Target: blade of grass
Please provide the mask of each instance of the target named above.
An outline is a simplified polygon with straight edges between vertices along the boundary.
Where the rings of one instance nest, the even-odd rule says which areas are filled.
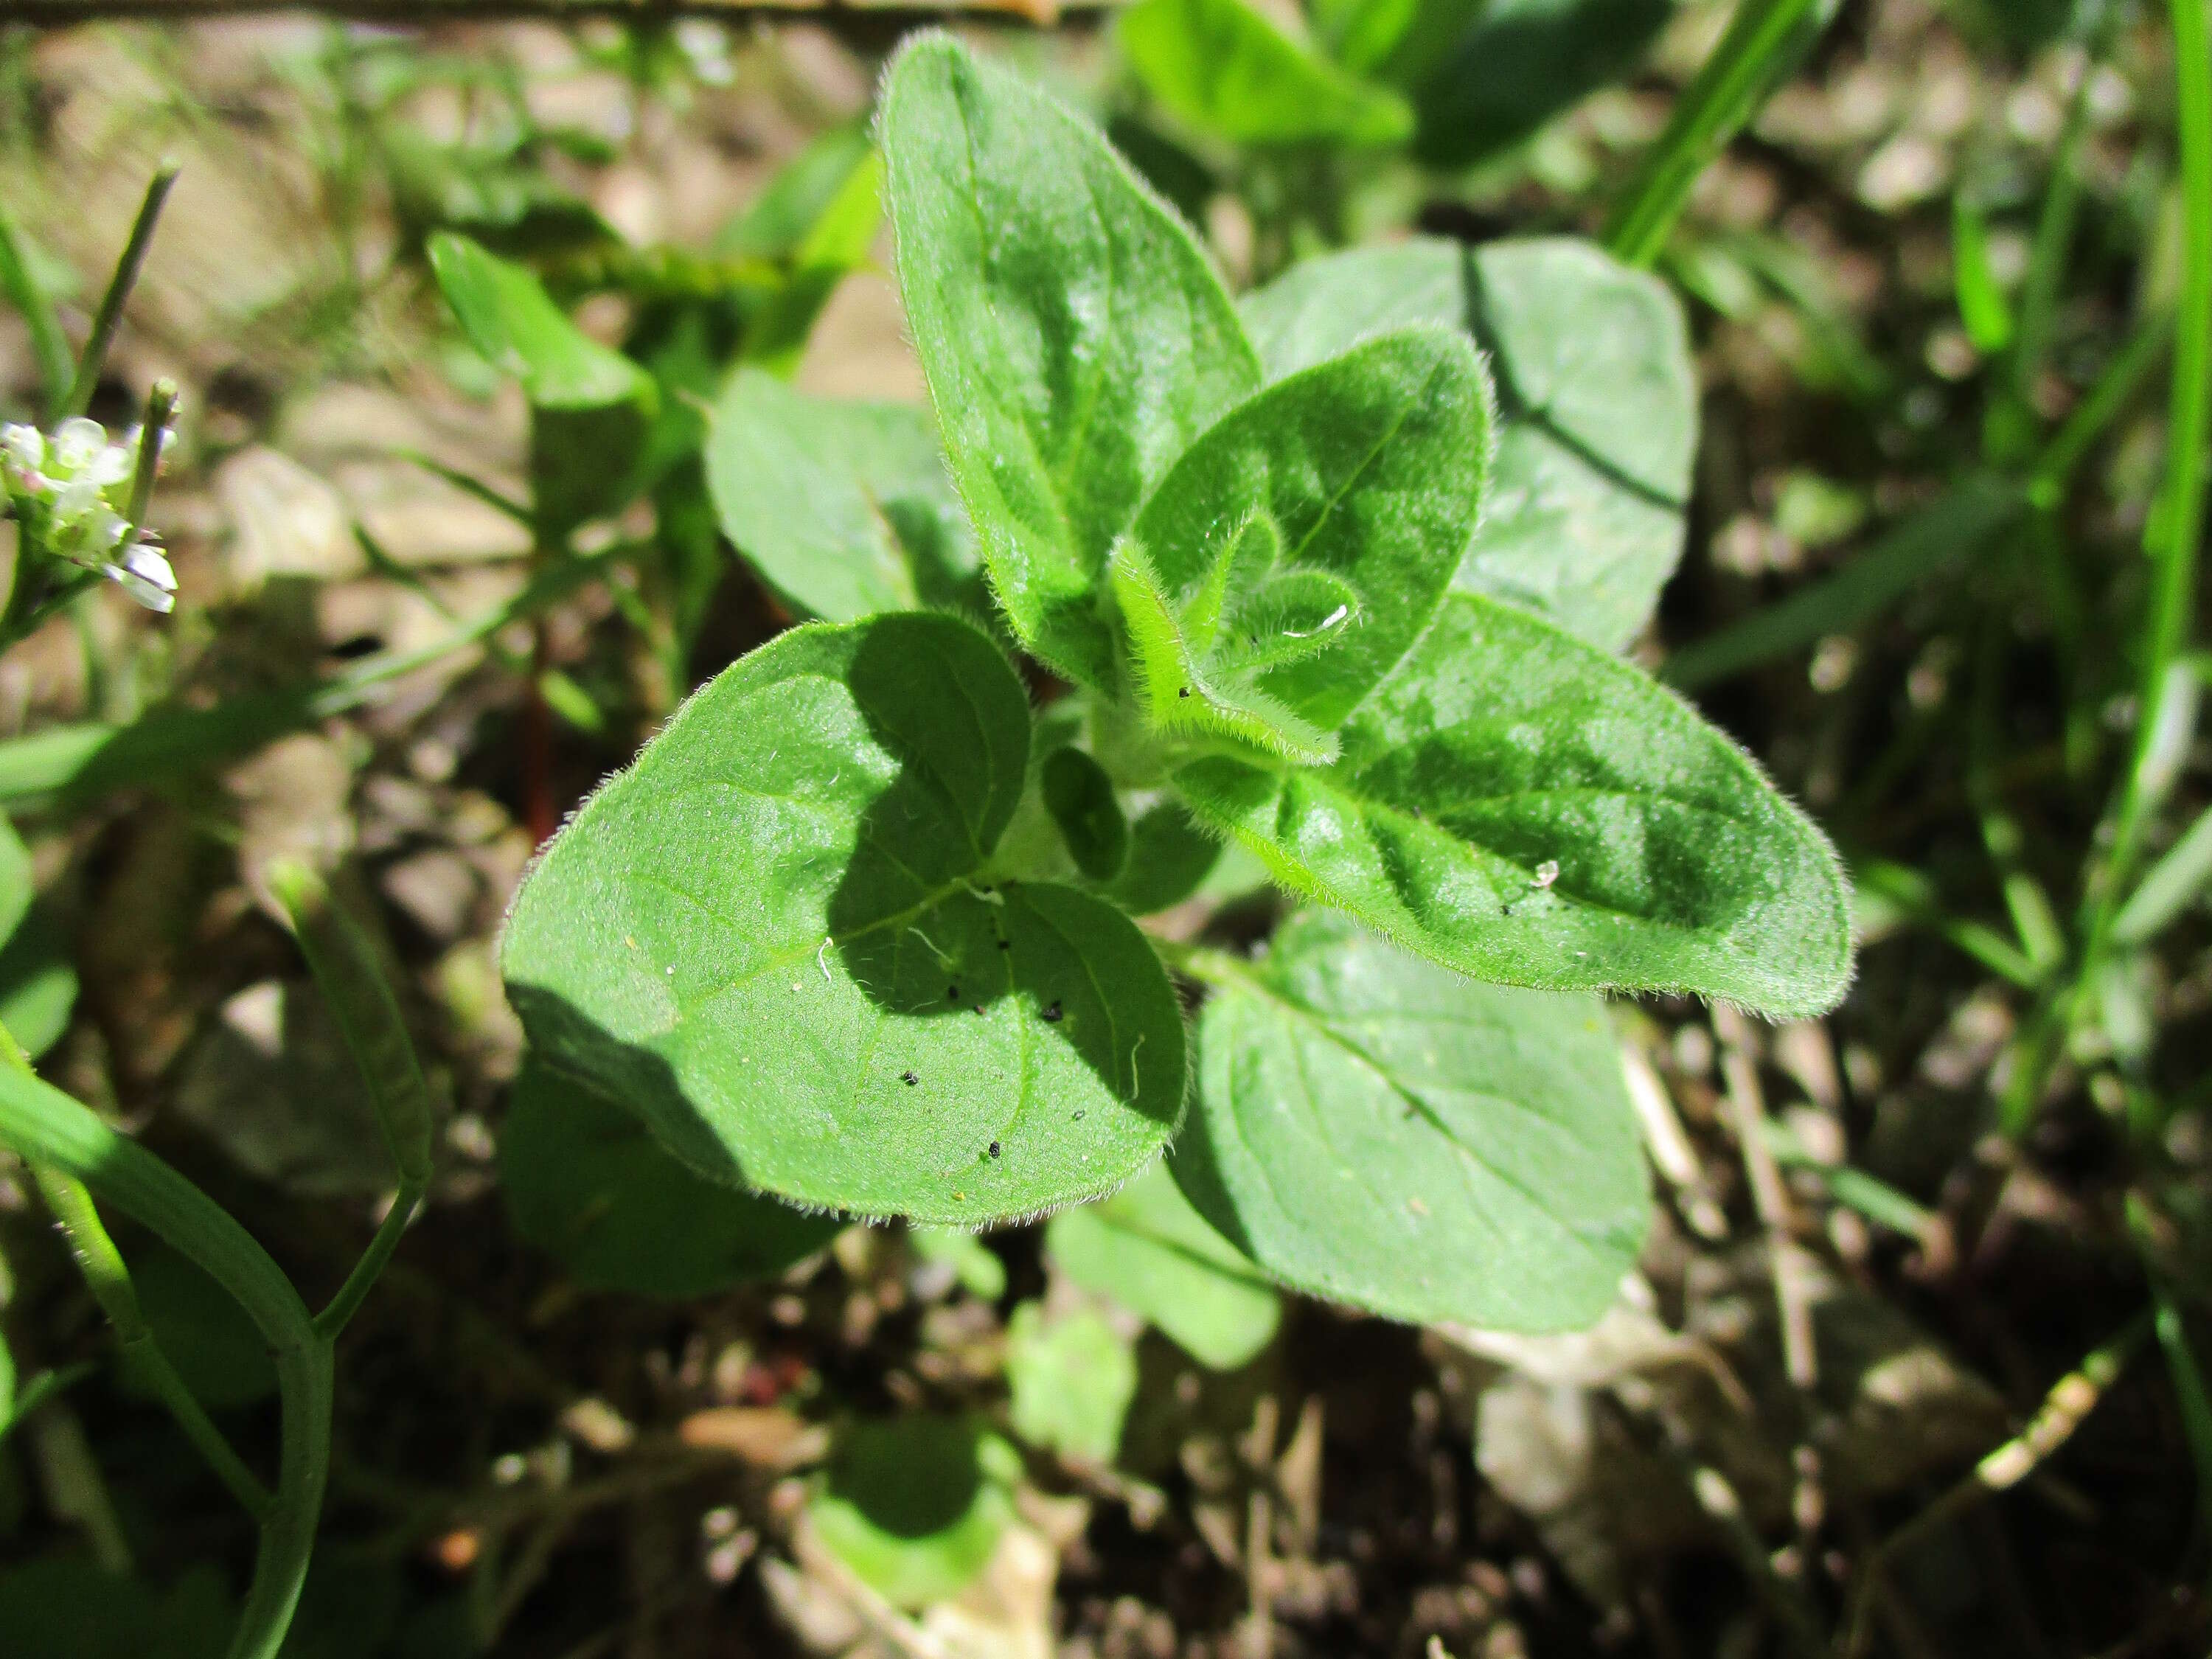
[[[33,355],[40,375],[40,407],[53,409],[65,395],[74,374],[74,361],[58,318],[55,298],[41,283],[29,246],[4,207],[0,207],[0,293],[22,318],[30,334]]]
[[[1697,178],[1729,138],[1750,118],[1772,87],[1787,50],[1804,40],[1800,28],[1814,15],[1816,0],[1744,0],[1723,36],[1680,99],[1666,130],[1632,179],[1605,238],[1611,251],[1626,263],[1648,268],[1658,257],[1686,204]]]
[[[2138,947],[2155,937],[2212,883],[2212,808],[2207,808],[2152,866],[2115,917],[2111,936],[2113,945],[2124,949]]]
[[[1846,633],[1874,619],[1924,580],[1960,562],[2018,519],[2027,503],[2020,485],[1989,474],[1974,473],[1889,532],[1836,572],[1671,655],[1661,670],[1661,678],[1680,690],[1696,690],[1803,648],[1828,635]]]
[[[128,240],[94,319],[92,327],[65,396],[54,412],[57,419],[86,413],[118,324],[124,306],[141,270],[163,206],[179,173],[179,164],[165,161],[157,169],[149,185]]]
[[[2153,591],[2142,641],[2140,708],[2130,759],[2084,877],[2078,920],[2079,953],[2071,981],[2050,1007],[2038,1012],[2003,1102],[2004,1127],[2016,1135],[2030,1123],[2066,1034],[2076,1027],[2090,1006],[2148,825],[2170,773],[2175,699],[2184,696],[2189,634],[2197,599],[2197,570],[2204,521],[2208,429],[2212,429],[2212,0],[2171,0],[2184,221],[2184,250],[2161,492],[2144,529],[2144,550],[2153,565]]]
[[[369,936],[332,899],[322,878],[304,865],[288,860],[269,871],[270,884],[290,919],[300,947],[365,1084],[399,1178],[399,1191],[379,1230],[337,1294],[315,1321],[319,1333],[331,1340],[342,1331],[386,1266],[426,1192],[431,1170],[433,1116],[429,1091],[395,996]]]

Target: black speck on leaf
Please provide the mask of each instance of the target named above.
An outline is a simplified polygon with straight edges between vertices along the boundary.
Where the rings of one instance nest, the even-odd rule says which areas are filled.
[[[916,1073],[911,1070],[908,1070],[901,1073],[901,1080],[909,1087],[918,1085],[919,1079]]]
[[[994,1159],[1000,1158],[1002,1153],[1002,1149],[1000,1142],[994,1140],[988,1144],[988,1155]]]
[[[948,1000],[957,1002],[959,999],[959,989],[957,984],[948,986],[946,995]]]
[[[1178,698],[1188,699],[1192,696],[1192,689],[1187,685],[1179,689]]]
[[[1063,1018],[1063,1009],[1060,1000],[1054,1000],[1042,1011],[1042,1018],[1048,1023],[1058,1024]]]
[[[984,1005],[977,1003],[973,1006],[973,1012],[979,1016],[984,1015],[986,1012]]]

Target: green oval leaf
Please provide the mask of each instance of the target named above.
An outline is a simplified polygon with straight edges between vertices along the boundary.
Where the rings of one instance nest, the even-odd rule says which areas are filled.
[[[1234,410],[1194,442],[1146,503],[1115,571],[1147,703],[1155,722],[1169,729],[1213,726],[1240,735],[1272,712],[1280,729],[1261,744],[1304,761],[1332,757],[1314,735],[1334,729],[1413,644],[1431,617],[1475,528],[1491,443],[1490,390],[1468,340],[1446,328],[1417,327],[1381,336],[1284,379]],[[1136,574],[1151,592],[1124,591],[1139,550],[1150,568]]]
[[[1179,799],[1165,793],[1145,806],[1130,827],[1130,853],[1120,877],[1101,888],[1103,894],[1133,915],[1148,915],[1167,908],[1195,893],[1222,856],[1221,837],[1202,827]]]
[[[1585,1327],[1608,1306],[1634,1262],[1650,1217],[1638,1132],[1602,1006],[1595,999],[1476,983],[1396,950],[1340,915],[1306,911],[1279,931],[1267,957],[1248,969],[1224,963],[1200,969],[1216,987],[1200,1017],[1199,1104],[1170,1160],[1174,1176],[1200,1210],[1267,1272],[1308,1292],[1413,1323],[1445,1320],[1522,1332]]]
[[[866,1583],[896,1607],[916,1609],[956,1596],[982,1571],[1013,1515],[1012,1498],[1001,1473],[1011,1449],[964,1419],[919,1417],[856,1425],[842,1434],[829,1476],[810,1501],[807,1513],[819,1540]]]
[[[1341,731],[1342,757],[1327,769],[1285,771],[1217,757],[1184,767],[1174,784],[1198,813],[1249,846],[1283,884],[1345,910],[1425,956],[1480,979],[1547,988],[1682,991],[1730,1000],[1778,1018],[1820,1014],[1839,1001],[1850,975],[1847,892],[1832,848],[1732,742],[1640,672],[1523,611],[1472,594],[1453,593],[1427,635]]]
[[[1124,1418],[1137,1389],[1138,1370],[1132,1346],[1095,1311],[1079,1309],[1048,1319],[1041,1305],[1031,1301],[1017,1307],[1008,1326],[1006,1372],[1011,1395],[1009,1421],[1022,1439],[1066,1456],[1099,1464],[1110,1463],[1119,1445]]]
[[[703,455],[708,481],[723,533],[780,594],[804,614],[834,622],[852,621],[879,611],[927,606],[981,608],[978,563],[968,521],[946,477],[943,456],[927,412],[902,404],[831,401],[807,397],[762,370],[746,368],[733,376],[711,416]]]
[[[971,1225],[1033,1213],[1110,1188],[1155,1153],[1178,1120],[1183,1083],[1182,1030],[1175,996],[1149,945],[1125,915],[1100,900],[1062,885],[994,881],[988,864],[1024,785],[1030,718],[1023,685],[990,640],[966,623],[937,614],[906,613],[789,632],[734,665],[691,699],[635,762],[582,807],[520,889],[503,947],[510,995],[540,1053],[640,1115],[665,1146],[708,1176],[819,1206]]]
[[[1273,1338],[1280,1319],[1280,1296],[1252,1264],[1193,1209],[1164,1166],[1155,1166],[1108,1200],[1054,1216],[1046,1231],[1045,1250],[1061,1272],[1078,1285],[1110,1297],[1154,1324],[1200,1363],[1215,1370],[1234,1370],[1249,1362]]]
[[[1681,551],[1697,432],[1698,393],[1680,304],[1662,283],[1618,263],[1594,245],[1570,238],[1499,241],[1476,249],[1419,239],[1309,260],[1243,300],[1242,311],[1272,378],[1297,373],[1381,331],[1423,323],[1472,330],[1497,385],[1498,436],[1480,524],[1466,550],[1454,585],[1539,609],[1592,642],[1617,650],[1643,628]]]
[[[501,1187],[517,1233],[560,1260],[579,1286],[679,1298],[708,1296],[748,1279],[775,1275],[825,1246],[844,1224],[704,1179],[661,1148],[636,1119],[585,1086],[533,1061],[526,1064],[514,1087],[499,1139]]]
[[[1142,0],[1121,15],[1118,31],[1124,52],[1149,93],[1179,118],[1202,131],[1235,143],[1260,145],[1328,143],[1378,147],[1402,143],[1413,133],[1413,108],[1395,92],[1350,74],[1286,34],[1243,0]]]
[[[1094,882],[1110,884],[1128,864],[1131,836],[1109,777],[1088,753],[1073,747],[1061,747],[1047,757],[1041,769],[1042,793],[1072,858],[1083,876]]]
[[[916,349],[931,389],[953,478],[969,509],[998,597],[1023,644],[1054,667],[1094,689],[1110,690],[1115,679],[1111,633],[1092,596],[1110,550],[1143,500],[1193,438],[1259,386],[1258,367],[1218,276],[1189,232],[1085,120],[942,35],[924,35],[902,50],[887,76],[881,127],[901,287]]]

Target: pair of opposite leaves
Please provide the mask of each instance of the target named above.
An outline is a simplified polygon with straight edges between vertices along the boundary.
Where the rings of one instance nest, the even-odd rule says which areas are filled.
[[[1727,741],[1629,667],[1511,606],[1444,588],[1471,533],[1488,437],[1485,384],[1463,341],[1435,330],[1388,334],[1267,391],[1227,297],[1188,233],[1145,193],[1096,133],[1042,97],[939,38],[908,47],[889,78],[883,126],[903,290],[951,464],[1006,614],[1026,647],[1080,683],[1111,695],[1129,663],[1158,720],[1221,739],[1189,745],[1169,782],[1205,822],[1251,846],[1278,878],[1462,974],[1524,986],[1688,989],[1790,1015],[1831,1005],[1849,971],[1842,890],[1826,845]],[[541,1057],[618,1098],[695,1168],[805,1205],[976,1225],[1105,1192],[1156,1154],[1182,1116],[1186,1071],[1181,1012],[1151,947],[1120,909],[1072,885],[993,880],[993,860],[1031,771],[1030,711],[1019,680],[987,636],[951,617],[913,613],[792,631],[725,672],[577,816],[519,896],[504,952],[509,987]],[[1299,969],[1286,960],[1216,999],[1268,996],[1381,1073],[1369,1019],[1318,993],[1277,995]],[[1215,1187],[1237,1184],[1212,1133]],[[1351,949],[1322,928],[1309,946]]]

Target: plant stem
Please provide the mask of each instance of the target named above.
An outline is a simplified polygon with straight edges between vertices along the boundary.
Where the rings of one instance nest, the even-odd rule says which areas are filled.
[[[126,550],[133,544],[145,523],[169,422],[179,403],[179,388],[174,381],[165,378],[156,381],[151,389],[143,420],[122,546]]]
[[[138,276],[163,206],[179,173],[179,163],[165,161],[157,169],[149,185],[124,252],[101,301],[66,395],[54,414],[57,419],[86,413],[119,322],[124,305]]]
[[[76,1101],[32,1076],[0,1065],[0,1142],[29,1163],[65,1172],[160,1235],[222,1284],[252,1319],[273,1352],[283,1410],[279,1478],[273,1510],[263,1524],[254,1575],[231,1650],[231,1659],[276,1659],[307,1571],[327,1474],[331,1405],[331,1351],[287,1277],[235,1220],[152,1152],[117,1133]]]
[[[126,1267],[99,1217],[88,1190],[76,1178],[52,1168],[33,1164],[30,1173],[68,1243],[87,1285],[113,1326],[121,1348],[223,1484],[257,1521],[266,1521],[274,1503],[270,1494],[244,1463],[184,1382],[145,1320]],[[10,1037],[1,1047],[20,1055]]]
[[[398,1245],[421,1205],[425,1188],[420,1182],[403,1184],[376,1233],[339,1290],[313,1321],[317,1331],[325,1340],[336,1342],[387,1266]]]
[[[1627,264],[1647,268],[1656,260],[1686,205],[1697,178],[1729,138],[1749,119],[1772,86],[1776,65],[1814,7],[1815,0],[1743,0],[1726,33],[1685,93],[1657,145],[1638,169],[1607,234],[1606,243],[1614,254]]]

